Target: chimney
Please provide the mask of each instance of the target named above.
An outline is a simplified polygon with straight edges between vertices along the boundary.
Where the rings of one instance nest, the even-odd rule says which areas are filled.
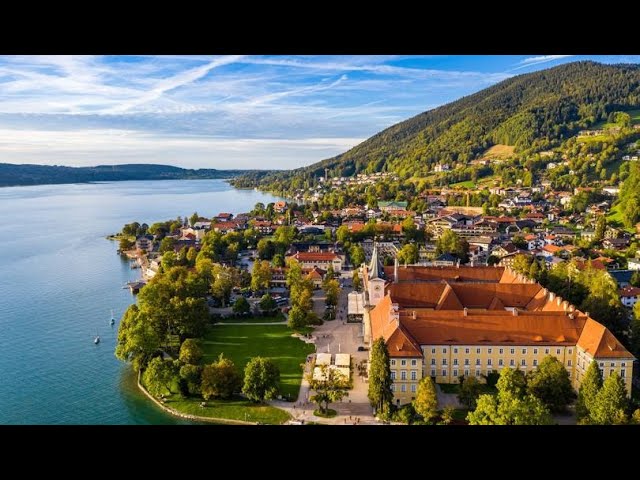
[[[464,307],[463,310],[463,316],[467,317],[466,316],[468,315],[468,311],[467,307]]]
[[[557,306],[560,306],[563,300],[562,297],[558,296],[556,299]]]
[[[585,314],[588,318],[590,316],[589,312],[587,312],[589,311],[585,312]]]
[[[555,293],[553,292],[549,292],[549,300],[550,302],[554,300],[555,296]]]
[[[394,283],[398,283],[398,279],[399,275],[398,270],[399,263],[397,258],[396,256],[394,263]]]
[[[514,307],[512,311],[513,316],[518,316],[518,311],[516,307]]]
[[[415,320],[417,315],[416,316],[416,312],[414,309],[412,312],[412,319]]]
[[[563,308],[566,313],[569,309],[569,302],[566,300],[565,299],[562,303]]]

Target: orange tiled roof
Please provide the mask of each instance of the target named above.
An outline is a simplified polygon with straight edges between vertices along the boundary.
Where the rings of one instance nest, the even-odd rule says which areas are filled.
[[[335,253],[329,252],[299,252],[294,255],[290,256],[301,262],[326,261],[330,261],[338,257]]]
[[[626,349],[611,333],[608,329],[598,322],[589,317],[585,324],[577,344],[580,347],[595,358],[633,357]]]

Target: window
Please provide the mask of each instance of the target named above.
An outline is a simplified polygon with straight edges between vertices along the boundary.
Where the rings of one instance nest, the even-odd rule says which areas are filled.
[[[407,374],[406,370],[402,370],[401,373],[401,380],[406,380],[407,378]]]
[[[534,355],[537,355],[538,354],[538,350],[539,349],[535,348],[533,350]]]
[[[459,370],[455,369],[453,371],[453,376],[456,377],[458,376],[458,371]]]
[[[446,354],[447,353],[447,349],[445,348],[443,348],[442,351],[443,354]]]
[[[488,354],[492,354],[492,348],[488,348]]]
[[[411,380],[417,380],[417,372],[416,370],[412,370],[411,373]]]
[[[525,348],[522,349],[522,354],[525,355],[526,355],[527,351],[527,349]]]
[[[417,385],[413,384],[411,386],[411,392],[414,393],[416,392],[416,386]]]
[[[490,366],[492,366],[492,359],[488,359],[487,361],[487,365]]]
[[[609,375],[612,375],[614,372],[613,368],[612,370],[611,368],[610,371]]]
[[[499,349],[499,354],[502,355],[504,351],[504,349],[502,348]]]
[[[510,352],[512,355],[515,354],[515,350],[516,349],[512,348],[511,347]]]
[[[620,375],[624,380],[625,374],[626,376],[626,371],[625,369],[621,369],[620,374]]]
[[[431,371],[431,377],[435,377],[436,375],[436,371],[437,370],[433,369]]]
[[[395,359],[391,359],[390,364],[391,366],[395,366],[396,365],[396,361]]]
[[[567,364],[569,367],[572,366],[572,361],[570,358],[567,362]]]
[[[454,354],[457,354],[458,352],[458,348],[454,348],[453,351]]]
[[[401,366],[406,366],[406,360],[402,359],[404,360],[401,360]]]
[[[406,392],[406,384],[401,384],[401,392]]]
[[[467,377],[469,376],[469,370],[464,370],[464,376]]]
[[[545,348],[545,355],[548,355],[550,351],[549,348]]]
[[[433,358],[431,360],[431,365],[436,365],[436,360],[437,359]]]
[[[395,371],[391,371],[391,379],[394,380],[396,379],[396,373]]]
[[[526,359],[521,359],[521,366],[526,366]]]
[[[503,366],[503,359],[499,359],[498,361],[498,365],[501,366]]]
[[[481,362],[479,358],[477,359],[476,360],[476,365],[481,365]]]
[[[453,360],[453,365],[456,366],[458,365],[458,359],[456,358],[454,359]]]
[[[463,364],[468,365],[469,365],[469,359],[465,359],[465,363]]]
[[[600,367],[604,367],[604,362],[600,362],[599,365]]]
[[[615,362],[611,362],[610,365],[611,367],[615,367]]]
[[[481,349],[479,348],[477,348],[476,351],[477,354],[480,354],[481,353]]]
[[[572,348],[568,349],[568,354],[572,354],[572,349],[570,349]]]
[[[538,365],[538,361],[539,360],[535,359],[533,361],[533,366],[537,366]]]
[[[447,376],[447,372],[446,370],[442,370],[442,376]]]
[[[465,354],[469,354],[470,352],[469,348],[465,348]]]
[[[510,361],[510,366],[515,366],[515,361],[516,360],[512,359]]]
[[[621,362],[621,367],[626,367],[626,363],[625,362]]]
[[[391,386],[391,390],[395,392],[396,388],[395,384],[392,384]]]
[[[556,349],[556,354],[559,355],[561,354],[561,349],[559,348]]]
[[[481,370],[476,370],[475,372],[475,376],[478,377],[482,376],[481,375]]]
[[[417,361],[414,359],[412,360],[411,361],[411,366],[415,366],[417,365]]]
[[[445,358],[443,359],[442,360],[442,365],[447,365],[447,359]]]
[[[436,349],[434,348],[432,348],[431,351],[432,354],[435,354],[436,353]]]

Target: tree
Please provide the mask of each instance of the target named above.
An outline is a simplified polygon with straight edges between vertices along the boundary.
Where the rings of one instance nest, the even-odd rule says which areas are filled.
[[[365,259],[365,253],[363,247],[359,245],[356,245],[351,248],[350,252],[350,259],[351,263],[354,267],[358,267],[364,263]]]
[[[576,406],[576,414],[578,422],[586,420],[588,422],[590,417],[590,413],[594,406],[597,395],[601,388],[603,383],[602,374],[598,366],[597,361],[592,360],[586,371],[579,388]]]
[[[202,369],[201,384],[201,390],[203,398],[207,400],[210,398],[219,398],[228,399],[242,387],[242,379],[232,360],[224,357],[221,352],[217,362],[207,365]]]
[[[636,425],[640,425],[640,407],[633,412],[631,419],[631,423]]]
[[[170,251],[173,251],[175,243],[175,239],[171,237],[166,237],[161,240],[158,252],[159,251],[160,255]]]
[[[553,412],[559,412],[564,411],[566,407],[574,397],[573,389],[571,385],[569,373],[561,362],[555,356],[547,355],[540,363],[537,369],[532,370],[528,376],[527,389],[528,393],[533,395],[538,398]]]
[[[233,313],[242,315],[245,314],[249,313],[251,309],[251,307],[247,299],[242,296],[240,296],[234,303],[232,308],[233,312]]]
[[[272,278],[271,267],[268,261],[263,260],[261,261],[256,261],[253,266],[251,280],[251,289],[255,292],[261,290],[268,289]]]
[[[617,424],[626,423],[626,411],[628,404],[625,385],[624,381],[615,370],[603,383],[601,388],[597,394],[594,402],[590,411],[590,423],[594,424],[603,425]]]
[[[318,405],[321,413],[327,413],[328,409],[329,403],[341,401],[347,395],[348,385],[348,379],[338,370],[330,368],[326,365],[321,365],[321,378],[315,378],[312,372],[307,377],[310,389],[316,393],[310,397],[310,400]]]
[[[359,269],[354,269],[352,277],[352,284],[354,291],[359,292],[361,291],[362,287],[362,282],[359,275],[358,270]]]
[[[177,256],[174,251],[171,250],[164,253],[161,258],[161,266],[165,272],[174,267],[178,265],[178,261]]]
[[[597,220],[594,235],[594,240],[595,242],[599,242],[603,240],[604,238],[605,233],[606,229],[606,219],[605,215],[600,215]]]
[[[261,298],[259,305],[260,310],[266,315],[270,315],[274,313],[278,307],[276,301],[268,294],[264,294]]]
[[[533,395],[525,395],[526,382],[524,375],[521,371],[504,367],[500,373],[500,378],[497,383],[498,393],[494,395],[485,394],[480,396],[477,401],[476,409],[467,415],[467,419],[471,425],[546,425],[552,423],[552,416],[543,402]]]
[[[436,241],[436,255],[440,255],[444,253],[448,253],[453,255],[460,259],[464,264],[468,258],[467,253],[468,255],[469,246],[466,240],[460,238],[456,233],[449,229],[446,229]]]
[[[340,285],[338,281],[334,279],[330,279],[332,280],[327,281],[323,287],[326,297],[325,302],[327,306],[333,306],[337,305],[339,297],[340,291]]]
[[[180,348],[179,359],[182,362],[186,364],[197,365],[199,364],[203,356],[203,352],[200,341],[198,339],[188,338],[182,344]]]
[[[150,321],[146,313],[141,311],[137,304],[133,304],[128,307],[123,316],[118,328],[118,335],[115,353],[116,357],[121,360],[131,362],[134,370],[138,371],[146,365],[153,355],[157,353],[160,347],[161,341],[158,331]]]
[[[201,379],[202,367],[199,365],[195,365],[187,364],[180,367],[179,373],[180,379],[186,388],[187,393],[194,396],[201,394]]]
[[[231,270],[219,265],[214,265],[212,272],[213,281],[211,285],[211,292],[212,296],[220,301],[224,307],[229,301],[233,285],[233,276]]]
[[[296,234],[296,230],[295,227],[289,226],[279,226],[274,233],[273,237],[274,241],[283,245],[287,248],[289,247],[295,238]]]
[[[369,374],[368,397],[377,414],[388,415],[393,399],[393,393],[391,389],[392,382],[391,378],[390,363],[389,355],[384,338],[381,337],[373,342],[371,349]]]
[[[630,280],[630,284],[635,287],[640,287],[640,270],[636,270],[632,275]]]
[[[190,247],[188,250],[186,257],[188,264],[188,266],[193,267],[195,266],[195,264],[198,252],[197,251],[194,247]]]
[[[477,400],[482,391],[482,386],[475,376],[466,376],[462,382],[459,389],[458,398],[459,402],[471,410],[476,409]]]
[[[343,244],[348,241],[350,240],[350,236],[351,236],[349,229],[346,225],[341,225],[336,231],[336,237],[337,241]]]
[[[401,264],[414,264],[418,262],[419,256],[418,247],[414,243],[410,243],[405,245],[398,251],[397,256],[398,262]]]
[[[277,395],[280,381],[280,372],[277,366],[269,359],[258,357],[254,357],[246,364],[244,375],[244,384],[242,391],[249,399],[255,402],[264,402],[264,400],[273,398]]]
[[[134,242],[130,240],[126,237],[122,237],[119,242],[119,248],[122,253],[131,249],[135,246],[135,242]]]
[[[436,417],[438,404],[437,397],[437,392],[433,380],[428,376],[421,379],[418,385],[416,396],[412,403],[416,413],[423,417],[425,421],[429,422]]]
[[[274,267],[276,267],[280,268],[285,267],[285,261],[284,256],[280,253],[278,253],[273,256],[272,263]]]
[[[303,309],[296,305],[294,305],[290,310],[288,314],[288,327],[294,330],[298,330],[307,325],[307,313]]]
[[[152,395],[157,397],[163,394],[171,392],[171,388],[178,375],[177,365],[172,361],[166,361],[159,357],[154,357],[149,363],[143,375],[143,381],[147,389]]]
[[[198,222],[199,218],[199,216],[197,212],[195,212],[190,216],[189,221],[190,225],[193,226]]]

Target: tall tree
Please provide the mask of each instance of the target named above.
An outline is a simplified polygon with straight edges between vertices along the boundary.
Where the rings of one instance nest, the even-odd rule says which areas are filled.
[[[189,221],[191,226],[193,226],[198,222],[199,218],[199,216],[197,212],[195,212],[190,216]]]
[[[149,363],[143,375],[143,381],[149,392],[154,396],[159,396],[163,394],[171,393],[172,384],[178,378],[178,365],[172,361],[168,360],[164,360],[160,357],[154,357]]]
[[[242,391],[249,399],[255,402],[264,402],[264,400],[274,398],[278,393],[280,378],[280,371],[276,364],[269,359],[261,357],[254,357],[246,364],[244,375],[244,383]]]
[[[324,283],[324,292],[326,297],[325,302],[327,306],[333,306],[337,305],[339,297],[340,291],[340,284],[336,279],[332,279]]]
[[[415,398],[412,403],[415,410],[425,421],[429,422],[437,416],[438,401],[437,400],[437,393],[435,385],[431,377],[427,377],[422,378],[419,382]]]
[[[278,307],[276,301],[268,294],[266,294],[261,297],[259,304],[260,309],[264,315],[271,315],[275,313]]]
[[[519,369],[503,368],[500,373],[500,377],[496,385],[498,391],[498,395],[510,394],[517,398],[523,398],[526,392],[526,378],[523,372]]]
[[[602,387],[597,394],[593,405],[590,411],[590,423],[602,425],[619,424],[626,423],[626,411],[628,404],[625,385],[624,381],[617,372],[613,372],[603,383]]]
[[[595,242],[599,242],[603,240],[604,238],[605,233],[606,229],[606,219],[605,215],[600,215],[597,220],[594,235],[594,240]]]
[[[357,292],[360,292],[362,288],[362,282],[359,275],[358,270],[359,269],[354,269],[353,271],[352,278],[352,282],[353,290]]]
[[[529,373],[527,381],[527,391],[538,398],[553,412],[559,412],[564,411],[566,407],[574,397],[573,389],[571,385],[569,374],[563,364],[555,356],[547,355],[541,362],[538,368]]]
[[[128,307],[123,316],[118,328],[118,335],[115,353],[116,357],[124,361],[131,362],[134,370],[138,371],[143,368],[156,352],[160,349],[162,337],[158,334],[158,329],[154,327],[146,313],[141,311],[137,304],[133,304]]]
[[[414,264],[418,262],[419,256],[418,248],[416,244],[410,243],[405,245],[398,251],[397,256],[398,262],[401,264]]]
[[[203,356],[203,351],[201,345],[201,343],[198,339],[188,338],[182,344],[180,348],[179,359],[182,363],[195,365],[199,364]]]
[[[314,378],[313,372],[307,376],[311,391],[316,392],[310,398],[311,401],[317,404],[322,413],[327,413],[330,402],[338,402],[344,398],[347,394],[348,388],[348,379],[338,370],[322,365],[320,378]]]
[[[251,307],[247,299],[242,296],[241,296],[236,299],[236,300],[233,305],[232,309],[235,314],[246,314],[250,312],[251,308]]]
[[[202,369],[201,384],[201,391],[202,395],[205,399],[214,398],[219,398],[228,399],[235,393],[239,391],[242,385],[242,379],[232,360],[225,357],[221,353],[217,362],[207,365]]]
[[[368,397],[377,414],[385,414],[389,413],[393,398],[393,393],[391,389],[392,382],[391,378],[390,363],[389,355],[384,338],[380,337],[374,341],[371,348],[369,374]]]
[[[458,398],[459,402],[469,409],[472,410],[476,408],[477,400],[482,391],[482,386],[478,380],[472,376],[466,376],[464,379],[459,388]]]
[[[253,266],[251,280],[251,289],[255,292],[260,290],[264,290],[268,289],[272,278],[271,267],[268,261],[264,260],[260,261],[256,261]]]
[[[201,394],[201,377],[202,367],[199,365],[186,364],[181,366],[179,372],[180,380],[188,394],[193,396]]]
[[[359,245],[354,245],[349,252],[350,256],[350,262],[354,267],[358,267],[364,263],[365,259],[365,253],[363,247]]]
[[[594,407],[597,395],[601,388],[603,383],[602,374],[598,366],[598,362],[593,360],[588,367],[584,377],[579,388],[576,406],[576,417],[579,422],[589,421],[591,411]]]

